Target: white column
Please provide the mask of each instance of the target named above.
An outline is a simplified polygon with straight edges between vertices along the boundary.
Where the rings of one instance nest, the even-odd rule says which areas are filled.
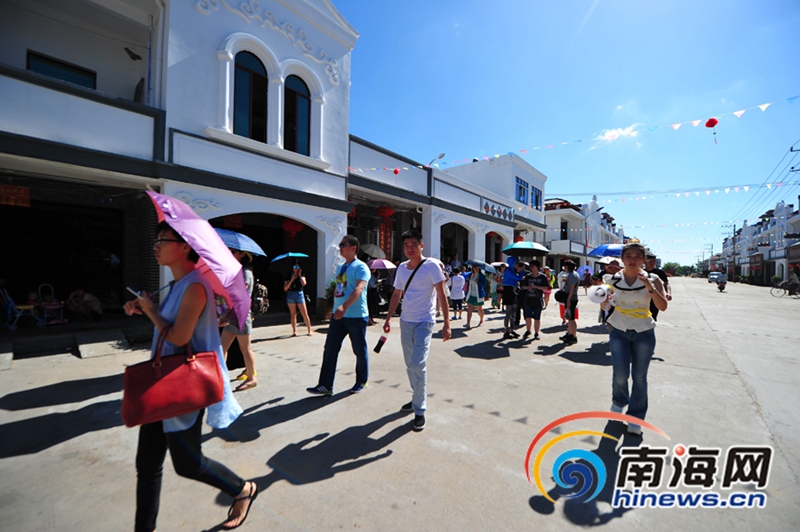
[[[283,79],[276,75],[271,75],[269,79],[268,100],[267,135],[267,144],[272,147],[283,148],[283,121],[284,111],[283,107],[284,87]]]
[[[424,255],[441,259],[440,255],[441,239],[441,227],[446,217],[443,213],[434,212],[434,207],[430,206],[425,206],[422,215],[422,225],[421,230],[425,244],[425,250]]]

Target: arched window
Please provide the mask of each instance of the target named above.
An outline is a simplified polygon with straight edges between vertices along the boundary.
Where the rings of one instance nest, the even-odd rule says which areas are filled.
[[[234,134],[266,143],[267,139],[267,97],[268,85],[266,69],[258,58],[250,52],[243,51],[236,54],[235,63],[234,102]]]
[[[310,152],[310,123],[311,107],[310,92],[305,82],[297,76],[291,75],[286,78],[285,85],[284,132],[284,149],[308,156]]]

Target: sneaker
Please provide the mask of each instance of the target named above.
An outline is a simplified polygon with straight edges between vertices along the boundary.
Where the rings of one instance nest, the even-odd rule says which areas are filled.
[[[355,394],[359,393],[365,389],[368,385],[367,383],[356,383],[350,390],[350,394]]]
[[[413,423],[413,430],[416,431],[422,431],[424,428],[426,423],[424,415],[415,415],[415,417]]]
[[[636,435],[640,435],[642,434],[642,430],[640,426],[635,424],[629,423],[627,427],[627,431],[629,434]],[[424,420],[423,423],[424,425]]]
[[[564,340],[564,343],[567,345],[572,345],[578,342],[577,338],[573,336],[569,336],[568,338]]]
[[[568,333],[566,333],[566,334],[560,337],[559,336],[559,340],[564,341],[566,341],[571,335]]]
[[[506,340],[512,339],[514,338],[510,333],[507,332],[503,335],[503,339]]]
[[[540,337],[538,333],[534,335],[533,340],[535,340],[533,341],[540,340]]]
[[[407,402],[409,403],[404,404],[400,409],[401,412],[413,412],[413,407],[412,402]]]
[[[330,396],[332,395],[332,391],[321,385],[311,388],[307,388],[307,392],[313,395]]]
[[[524,339],[528,338],[531,334],[531,331],[527,331],[523,334],[522,338]]]
[[[618,406],[612,402],[612,404],[610,410],[611,412],[618,413],[622,413],[624,408],[625,407]]]
[[[509,333],[515,338],[520,338],[520,335],[514,331],[513,330]]]

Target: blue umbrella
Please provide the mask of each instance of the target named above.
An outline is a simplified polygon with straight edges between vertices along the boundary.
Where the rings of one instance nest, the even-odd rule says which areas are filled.
[[[229,230],[216,228],[217,233],[228,248],[252,253],[254,255],[266,256],[266,254],[260,246],[251,238],[243,234]]]
[[[475,260],[467,260],[464,264],[471,267],[476,266],[481,269],[489,273],[496,274],[497,272],[494,266],[490,265],[483,261]]]
[[[283,254],[278,256],[271,260],[271,263],[274,263],[280,260],[287,258],[306,258],[310,257],[307,254],[301,253],[290,252],[290,253]]]
[[[523,241],[521,242],[517,242],[503,249],[502,252],[509,256],[524,257],[542,256],[550,253],[550,250],[538,243],[529,241]]]
[[[592,250],[588,255],[595,257],[602,257],[606,256],[621,257],[622,251],[624,244],[605,244],[597,247]]]

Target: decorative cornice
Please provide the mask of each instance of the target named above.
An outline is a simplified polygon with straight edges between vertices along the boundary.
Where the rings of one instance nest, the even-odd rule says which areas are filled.
[[[236,7],[231,6],[227,0],[197,0],[196,7],[202,14],[207,15],[219,9],[220,3],[232,12],[241,17],[248,23],[254,21],[262,27],[268,27],[280,33],[301,49],[303,55],[320,64],[324,65],[324,70],[332,85],[338,85],[339,81],[338,62],[334,59],[330,59],[325,51],[315,47],[308,42],[308,36],[304,30],[295,29],[291,22],[279,22],[273,13],[262,8],[257,0],[240,0]]]
[[[218,210],[222,208],[221,204],[212,199],[204,200],[206,199],[193,199],[189,192],[181,191],[173,195],[178,199],[189,205],[194,211],[203,211],[207,209],[213,209]]]
[[[332,218],[324,216],[318,216],[317,221],[328,227],[332,229],[334,233],[338,235],[343,232],[343,228],[344,222],[342,218]]]
[[[489,227],[488,225],[473,221],[471,225],[473,226],[478,234],[484,234],[488,231]]]

